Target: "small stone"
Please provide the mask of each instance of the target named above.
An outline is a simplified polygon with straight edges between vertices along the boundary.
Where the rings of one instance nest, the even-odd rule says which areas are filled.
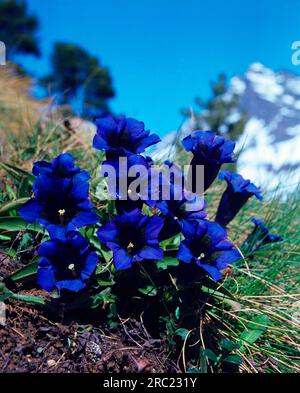
[[[47,362],[48,367],[53,367],[56,363],[56,361],[52,359],[48,359]]]

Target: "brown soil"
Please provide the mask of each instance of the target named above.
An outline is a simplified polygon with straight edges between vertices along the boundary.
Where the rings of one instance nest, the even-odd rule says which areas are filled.
[[[93,324],[82,324],[73,320],[67,323],[56,322],[39,307],[8,300],[7,305],[5,326],[0,326],[0,373],[11,372],[55,373],[88,372],[156,372],[176,371],[176,366],[167,361],[163,343],[161,340],[151,339],[142,324],[136,321],[124,321],[116,328],[110,329],[106,326],[97,326]],[[5,258],[0,254],[0,280],[10,272],[21,267],[21,262],[13,263],[9,258]],[[43,291],[29,290],[21,292],[25,294],[44,295]]]

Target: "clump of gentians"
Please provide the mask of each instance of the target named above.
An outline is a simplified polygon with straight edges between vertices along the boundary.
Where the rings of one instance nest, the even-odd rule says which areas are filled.
[[[151,200],[148,186],[139,192],[137,200],[128,199],[132,189],[122,190],[116,189],[114,193],[116,213],[108,222],[101,222],[97,232],[99,242],[111,250],[116,270],[126,270],[141,264],[146,264],[163,259],[164,254],[161,242],[175,236],[181,236],[181,241],[177,256],[179,261],[178,270],[179,281],[184,282],[187,276],[194,281],[208,274],[215,281],[220,280],[225,269],[240,258],[240,254],[228,238],[226,227],[253,194],[261,200],[260,190],[249,181],[228,171],[220,175],[227,183],[227,189],[222,195],[215,222],[207,220],[206,205],[202,196],[192,194],[197,180],[193,177],[197,165],[204,165],[204,190],[208,189],[217,177],[222,165],[234,162],[233,153],[236,144],[210,131],[195,131],[181,141],[185,150],[192,153],[191,168],[188,175],[191,186],[189,190],[184,190],[184,178],[176,166],[170,162],[164,163],[173,170],[174,177],[167,179],[163,176],[159,177],[158,188],[155,200]],[[66,290],[77,292],[85,288],[95,271],[98,259],[93,247],[77,229],[98,223],[98,217],[89,198],[89,174],[75,166],[73,157],[69,154],[61,154],[51,162],[39,161],[34,164],[33,173],[36,177],[33,189],[34,195],[20,210],[20,215],[29,222],[36,222],[44,226],[51,237],[39,247],[40,258],[38,273],[38,284],[47,291],[55,289],[62,291]],[[142,165],[145,170],[140,180],[149,185],[149,178],[153,162],[150,157],[141,155],[146,149],[160,141],[158,136],[145,129],[144,123],[134,119],[121,116],[106,115],[96,120],[97,131],[93,143],[94,148],[105,151],[106,162],[116,168],[117,178],[126,178],[129,183],[138,176],[129,177],[129,169],[136,164]],[[125,172],[118,165],[121,157],[126,157],[129,164]],[[170,187],[170,200],[162,199],[162,187]],[[264,242],[268,241],[268,235],[263,228]],[[194,210],[188,209],[190,203],[194,205]],[[274,237],[269,236],[269,240],[276,241]],[[175,181],[176,176],[181,178],[179,182]],[[180,198],[173,197],[179,193]]]
[[[79,228],[97,223],[99,219],[96,213],[92,211],[93,206],[89,198],[89,186],[88,181],[90,177],[88,173],[75,166],[74,158],[69,154],[65,153],[58,156],[50,162],[39,161],[34,164],[32,173],[37,177],[33,187],[34,195],[18,212],[27,222],[36,222],[42,225],[48,232],[51,238],[40,246],[39,251],[41,258],[38,265],[38,284],[48,292],[56,288],[61,291],[66,290],[76,292],[83,289],[96,267],[98,259],[96,253],[89,251],[89,242],[78,233]]]

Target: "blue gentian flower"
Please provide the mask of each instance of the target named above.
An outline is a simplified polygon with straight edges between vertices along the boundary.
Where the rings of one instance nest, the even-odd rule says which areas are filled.
[[[141,262],[144,260],[159,260],[163,258],[163,250],[159,247],[158,236],[163,224],[163,219],[157,216],[148,217],[142,214],[141,210],[135,209],[133,211],[116,216],[114,220],[109,222],[99,229],[97,233],[99,240],[112,250],[114,263],[117,270],[124,270],[130,268],[134,262]]]
[[[200,220],[205,218],[207,214],[205,211],[206,204],[203,198],[199,198],[195,196],[193,201],[184,197],[179,200],[174,200],[158,202],[155,206],[160,209],[164,218],[164,225],[160,233],[159,238],[160,240],[164,240],[173,236],[184,230],[196,220]],[[187,206],[193,203],[193,210],[189,211]]]
[[[35,163],[33,169],[33,174],[37,177],[33,187],[34,196],[19,210],[19,214],[28,222],[37,222],[48,229],[49,232],[56,231],[58,227],[63,228],[68,224],[72,224],[76,227],[81,227],[98,222],[98,216],[91,211],[93,207],[88,195],[89,189],[88,181],[90,177],[88,173],[75,166],[73,157],[69,154],[65,153],[60,155],[51,162],[41,161]]]
[[[268,228],[263,221],[256,218],[252,218],[251,220],[255,225],[255,227],[253,231],[253,235],[255,234],[262,242],[264,244],[279,242],[284,240],[281,236],[274,234],[270,233],[269,229]]]
[[[227,181],[227,187],[222,196],[218,209],[216,216],[216,221],[225,227],[236,215],[245,204],[251,196],[256,196],[260,200],[262,200],[261,190],[248,180],[245,180],[241,175],[233,173],[229,171],[225,171],[220,173],[220,179]]]
[[[263,221],[256,218],[251,219],[251,220],[255,225],[255,226],[251,234],[248,236],[243,245],[247,250],[248,252],[253,251],[257,249],[266,244],[280,242],[284,240],[281,236],[274,234],[270,233],[269,229],[268,228]]]
[[[67,290],[77,292],[85,287],[96,267],[98,259],[97,254],[89,250],[89,243],[78,231],[70,230],[66,230],[64,236],[46,241],[39,247],[38,252],[41,258],[38,264],[38,283],[44,290],[51,291],[56,288],[59,290]]]
[[[229,140],[227,140],[211,131],[193,131],[191,134],[183,139],[182,143],[186,151],[194,153],[191,162],[191,168],[189,172],[189,182],[192,187],[192,191],[196,192],[196,165],[204,165],[204,190],[208,189],[217,176],[222,164],[234,162],[233,153],[235,147],[235,143]]]
[[[116,200],[115,205],[118,213],[127,212],[134,210],[137,208],[141,209],[143,205],[144,201],[152,206],[155,205],[150,202],[151,189],[150,174],[150,168],[152,164],[150,160],[140,155],[133,154],[128,157],[124,166],[120,164],[119,159],[111,160],[107,160],[103,162],[102,171],[106,172],[107,165],[111,166],[115,170],[116,178],[105,173],[108,184],[108,190],[111,197]],[[134,190],[138,199],[132,200],[132,191],[129,184],[138,179],[141,185],[140,190]],[[133,176],[129,176],[130,170],[137,164],[142,170],[142,171]],[[122,187],[121,183],[125,180],[126,184]]]
[[[116,200],[115,205],[118,213],[128,212],[137,208],[141,209],[144,203],[153,209],[160,198],[164,187],[170,188],[170,182],[168,177],[162,172],[153,168],[153,161],[140,155],[136,155],[132,154],[128,158],[124,167],[119,160],[107,160],[103,162],[102,172],[106,173],[107,169],[106,165],[110,165],[115,171],[116,175],[116,179],[112,176],[107,176],[109,192],[112,198]],[[121,184],[125,180],[126,182],[122,187]],[[131,172],[134,166],[138,166]]]
[[[94,138],[93,144],[94,148],[101,150],[105,150],[107,159],[111,159],[123,156],[128,156],[132,154],[139,154],[145,151],[146,148],[159,142],[160,138],[155,134],[150,134],[150,130],[145,130],[145,126],[143,122],[138,121],[132,118],[127,118],[124,116],[115,117],[111,115],[106,115],[106,116],[98,118],[95,123],[97,128],[97,133]]]
[[[205,202],[203,198],[185,190],[184,189],[184,178],[181,169],[175,164],[165,160],[165,164],[173,171],[169,183],[164,185],[170,189],[170,200],[159,200],[155,202],[155,207],[159,209],[164,217],[164,225],[160,233],[159,238],[160,240],[164,240],[178,234],[185,227],[189,225],[191,221],[202,219],[206,217],[205,206]]]
[[[215,281],[219,280],[222,276],[221,270],[227,269],[228,265],[240,259],[240,253],[236,250],[234,246],[227,238],[227,231],[217,223],[204,220],[196,221],[184,232],[185,240],[182,241],[177,256],[179,260],[185,264],[189,264],[189,266],[181,265],[181,274],[189,270],[189,269],[190,265],[194,270],[195,278],[201,277],[201,273],[197,275],[197,269],[194,269],[195,267],[199,267],[209,274]]]

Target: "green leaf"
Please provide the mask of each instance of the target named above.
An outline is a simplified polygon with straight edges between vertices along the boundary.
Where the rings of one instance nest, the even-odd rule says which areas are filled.
[[[209,359],[216,364],[218,362],[218,358],[215,353],[211,350],[207,348],[203,351],[203,354]]]
[[[6,217],[0,217],[0,230],[6,231],[9,232],[16,232],[21,231],[28,230],[36,232],[42,232],[43,228],[38,224],[30,224],[26,222],[23,218],[19,217],[12,217],[8,216]]]
[[[3,235],[0,235],[0,241],[10,241],[11,239],[11,237]]]
[[[207,362],[205,354],[205,352],[202,348],[200,351],[200,369],[201,373],[207,373]]]
[[[115,300],[116,300],[116,296],[111,292],[111,288],[109,287],[108,287],[90,298],[92,298],[92,308],[96,308],[105,303],[110,303],[111,305],[114,304]]]
[[[183,341],[184,340],[185,340],[188,334],[189,334],[189,330],[188,330],[184,328],[180,328],[175,331],[175,335],[177,335],[181,337]]]
[[[8,289],[3,282],[0,282],[0,301],[2,301],[2,302],[11,297],[12,297],[13,293],[9,290]]]
[[[11,298],[19,301],[23,301],[24,302],[37,304],[44,305],[46,304],[46,299],[45,299],[41,297],[30,296],[24,295],[15,294],[13,293],[11,297]]]
[[[4,162],[0,161],[0,168],[1,168],[6,171],[9,175],[18,181],[20,181],[23,179],[22,178],[26,177],[31,185],[32,185],[35,180],[35,176],[31,173],[25,170],[12,165]]]
[[[94,234],[92,236],[90,233],[88,234],[90,243],[99,251],[100,251],[106,263],[108,263],[111,261],[112,257],[112,251],[104,246]]]
[[[222,349],[226,349],[229,353],[230,352],[239,348],[240,346],[240,345],[231,341],[227,339],[223,339],[220,341],[220,345]]]
[[[7,257],[15,258],[17,254],[16,250],[12,248],[9,248],[5,250],[5,255],[9,256]]]
[[[23,295],[14,293],[7,288],[3,282],[0,282],[0,301],[3,301],[9,298],[20,301],[44,305],[46,304],[46,299],[39,297]]]
[[[163,260],[155,262],[158,269],[165,270],[169,267],[172,266],[178,266],[179,262],[179,260],[177,258],[169,256],[168,256],[163,259]]]
[[[206,285],[201,285],[201,288],[203,292],[218,296],[225,297],[231,299],[235,301],[235,298],[233,294],[224,287],[219,285],[219,284],[210,279],[209,278],[206,282]]]
[[[247,327],[250,329],[257,329],[264,330],[269,326],[270,322],[269,317],[266,315],[258,315],[251,320],[253,321],[249,323]]]
[[[16,282],[27,279],[27,278],[32,276],[36,274],[37,272],[38,266],[38,262],[36,261],[20,269],[11,275],[10,278],[12,281]]]
[[[241,335],[240,338],[244,343],[248,344],[252,344],[256,342],[265,331],[267,327],[269,324],[269,318],[265,315],[260,315],[256,317],[248,324],[248,329],[244,330]],[[245,345],[242,345],[241,349],[240,349],[242,353],[246,348]]]
[[[234,298],[232,294],[224,288],[222,287],[217,290],[202,285],[201,288],[202,291],[211,295],[211,296],[223,301],[223,302],[227,304],[235,310],[241,310],[242,307],[240,303],[235,300],[233,300]]]
[[[231,354],[233,355],[228,355],[227,357],[223,359],[224,362],[231,363],[238,365],[242,364],[243,360],[242,359],[239,355]]]
[[[22,205],[30,199],[30,198],[26,197],[28,198],[20,198],[9,202],[5,204],[0,207],[0,215],[7,215],[10,211],[14,210],[18,210]]]
[[[150,285],[149,285],[144,288],[139,288],[138,291],[143,294],[147,296],[156,296],[157,294],[157,290],[154,286]]]
[[[11,298],[13,294],[11,293],[13,292],[4,292],[6,293],[0,294],[0,301],[3,302],[8,299]]]
[[[115,283],[114,281],[110,280],[106,280],[98,279],[97,282],[98,286],[101,287],[109,287],[114,285]]]

